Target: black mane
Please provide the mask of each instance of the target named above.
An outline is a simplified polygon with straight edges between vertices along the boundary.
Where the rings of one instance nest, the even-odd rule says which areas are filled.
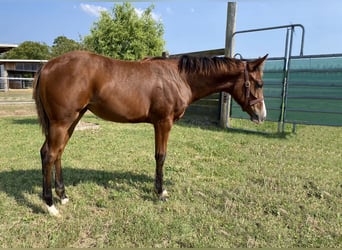
[[[190,73],[209,74],[210,72],[225,71],[229,70],[233,67],[236,66],[235,67],[239,64],[240,60],[224,57],[196,57],[185,55],[184,55],[180,57],[178,65],[178,70],[181,72]]]

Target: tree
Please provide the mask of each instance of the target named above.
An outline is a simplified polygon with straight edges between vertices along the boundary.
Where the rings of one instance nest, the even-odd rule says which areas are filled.
[[[40,43],[31,41],[26,41],[22,43],[17,47],[12,49],[4,54],[3,58],[6,59],[36,59],[40,60],[49,59],[50,55],[49,46],[44,43]]]
[[[54,57],[58,56],[70,51],[83,49],[82,48],[81,44],[75,41],[64,36],[57,36],[59,37],[55,38],[53,44],[51,48],[51,56]]]
[[[106,12],[102,12],[99,20],[93,24],[93,26],[90,31],[90,35],[84,37],[83,41],[87,49],[88,49],[97,53],[119,59],[126,59],[133,60],[140,59],[147,56],[160,56],[163,51],[165,42],[162,37],[164,33],[164,29],[162,23],[153,19],[152,15],[153,5],[147,8],[142,14],[138,14],[130,3],[126,2],[121,5],[115,5],[111,13]]]

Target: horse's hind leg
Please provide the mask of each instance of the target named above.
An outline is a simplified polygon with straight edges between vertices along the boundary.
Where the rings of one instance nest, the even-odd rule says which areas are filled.
[[[54,158],[53,154],[50,153],[50,148],[48,144],[48,139],[46,139],[41,149],[42,172],[43,176],[43,198],[47,206],[48,210],[51,215],[57,216],[59,213],[58,211],[53,204],[53,200],[51,184],[52,170],[52,169],[54,165]]]
[[[45,201],[48,208],[49,213],[57,217],[59,213],[53,204],[51,182],[52,168],[55,167],[55,189],[56,193],[60,199],[62,204],[68,203],[68,199],[65,193],[65,189],[62,172],[61,160],[65,147],[73,132],[77,124],[82,117],[86,111],[86,107],[78,113],[75,120],[71,121],[65,121],[64,124],[51,124],[49,129],[49,133],[46,140],[43,145],[41,151],[42,162],[43,176],[43,198]]]
[[[66,144],[69,138],[68,130],[68,126],[62,125],[51,124],[49,130],[46,141],[44,143],[41,150],[42,163],[43,179],[43,198],[48,208],[49,213],[55,216],[59,214],[53,203],[52,188],[51,186],[52,170],[55,165],[56,171],[56,179],[55,177],[56,191],[57,195],[58,195],[63,203],[65,203],[67,198],[65,194],[65,191],[61,173],[61,157],[64,150]]]
[[[60,199],[62,204],[66,204],[69,200],[65,193],[65,189],[62,172],[61,161],[62,152],[59,154],[58,155],[55,164],[55,189],[56,193]]]
[[[43,198],[48,208],[50,214],[56,215],[59,213],[53,205],[52,191],[51,186],[51,174],[52,168],[54,163],[49,153],[49,148],[47,138],[46,139],[40,150],[42,167],[43,181]]]
[[[68,128],[66,138],[65,136],[64,146],[63,148],[58,155],[55,164],[55,190],[60,199],[62,204],[66,204],[69,200],[65,193],[65,189],[62,172],[61,160],[62,154],[66,145],[68,141],[71,137],[76,126],[86,111],[88,109],[84,108],[86,109],[81,110],[76,120],[72,123],[70,127]]]

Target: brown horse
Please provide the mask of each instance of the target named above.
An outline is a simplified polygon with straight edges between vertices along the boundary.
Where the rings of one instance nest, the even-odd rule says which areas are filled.
[[[51,185],[52,170],[55,166],[55,190],[63,205],[68,201],[62,177],[61,158],[66,145],[72,134],[76,125],[87,110],[104,119],[115,122],[132,123],[144,122],[153,124],[155,133],[155,158],[156,162],[155,183],[155,189],[161,200],[167,199],[168,194],[163,188],[163,166],[166,155],[169,133],[174,122],[182,117],[187,107],[193,102],[212,93],[223,91],[230,93],[233,97],[250,116],[252,121],[260,124],[266,117],[266,110],[263,95],[262,66],[267,56],[253,61],[243,61],[235,59],[216,57],[194,57],[184,56],[174,59],[151,58],[139,61],[121,61],[82,51],[68,53],[53,59],[46,63],[37,74],[34,83],[34,97],[41,126],[46,139],[40,151],[41,155],[43,178],[43,198],[51,215],[60,215],[54,204]]]

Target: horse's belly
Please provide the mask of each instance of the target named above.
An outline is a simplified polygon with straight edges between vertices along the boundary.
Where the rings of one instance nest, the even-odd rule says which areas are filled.
[[[139,109],[123,105],[125,104],[119,105],[111,105],[113,106],[94,104],[88,104],[88,109],[96,115],[103,119],[115,122],[120,122],[124,123],[131,122],[143,122],[148,120],[148,111],[140,106],[139,105]]]

